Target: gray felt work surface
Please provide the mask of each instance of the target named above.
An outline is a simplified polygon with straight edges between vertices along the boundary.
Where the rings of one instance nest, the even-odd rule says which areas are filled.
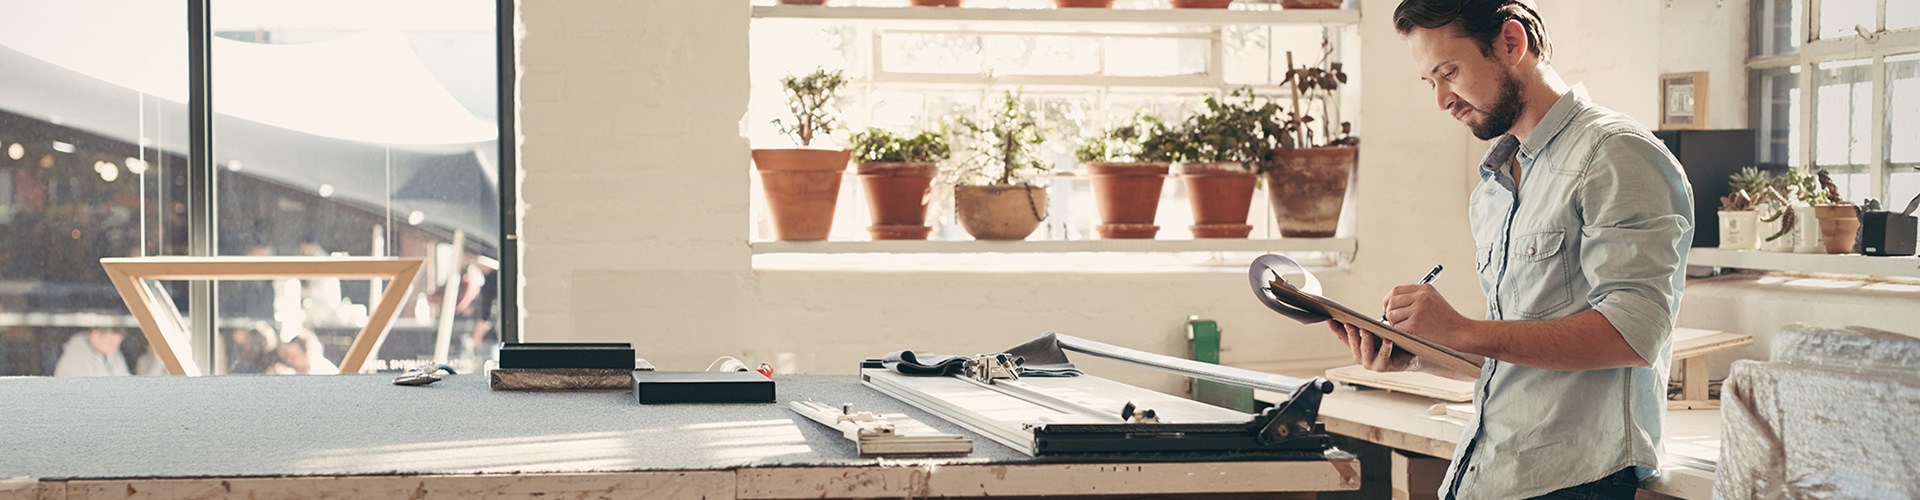
[[[854,375],[778,375],[776,404],[639,405],[629,391],[565,392],[488,391],[483,375],[460,374],[426,387],[395,386],[390,375],[54,378],[22,377],[0,379],[0,478],[90,479],[471,473],[608,472],[736,469],[747,467],[873,465],[881,459],[858,457],[855,445],[836,432],[789,410],[790,401],[808,400],[886,414],[903,414],[943,432],[965,435],[975,442],[971,455],[930,459],[943,464],[1003,464],[1065,462],[1266,460],[1277,456],[1173,455],[1091,455],[1030,457],[863,386]]]

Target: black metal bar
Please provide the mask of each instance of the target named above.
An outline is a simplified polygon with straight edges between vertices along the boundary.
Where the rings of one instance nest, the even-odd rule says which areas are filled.
[[[187,189],[189,256],[217,256],[217,230],[214,198],[217,192],[214,150],[214,120],[211,85],[211,45],[210,0],[189,0],[187,4],[189,48],[188,59],[189,96],[187,104],[190,124]],[[217,311],[213,291],[213,281],[197,280],[189,284],[189,320],[195,360],[205,374],[213,373],[211,356]]]
[[[519,263],[517,225],[517,124],[515,104],[516,84],[516,62],[514,32],[515,0],[496,0],[497,103],[499,167],[500,242],[499,297],[500,310],[500,343],[522,342],[519,335],[518,297]]]

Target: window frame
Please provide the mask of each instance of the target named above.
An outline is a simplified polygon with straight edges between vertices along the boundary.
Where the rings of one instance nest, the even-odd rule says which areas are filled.
[[[1745,61],[1751,79],[1757,79],[1762,70],[1791,67],[1798,68],[1797,89],[1800,105],[1799,116],[1791,118],[1788,129],[1798,131],[1795,157],[1787,160],[1796,168],[1810,170],[1815,168],[1816,73],[1820,64],[1859,59],[1869,60],[1871,87],[1867,169],[1869,184],[1868,197],[1884,200],[1890,204],[1904,200],[1886,200],[1888,174],[1894,167],[1887,156],[1890,142],[1886,108],[1888,89],[1886,61],[1888,57],[1920,53],[1920,26],[1887,31],[1887,7],[1889,0],[1875,0],[1876,19],[1873,32],[1830,38],[1820,38],[1822,0],[1793,0],[1800,16],[1801,41],[1795,53],[1772,55],[1762,53],[1766,38],[1758,28],[1748,35],[1754,54]],[[1768,127],[1759,122],[1757,113],[1753,119],[1759,148],[1766,148]],[[1749,92],[1750,105],[1757,110],[1767,105],[1768,96]],[[1757,1],[1754,5],[1755,25],[1760,28],[1758,19],[1766,5]]]

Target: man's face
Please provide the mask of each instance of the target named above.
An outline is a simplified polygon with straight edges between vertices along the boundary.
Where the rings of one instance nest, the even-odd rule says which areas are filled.
[[[119,349],[124,340],[124,332],[117,329],[102,328],[90,330],[88,338],[90,346],[102,355],[108,355]]]
[[[1434,29],[1415,28],[1408,38],[1417,74],[1433,87],[1439,107],[1464,124],[1481,140],[1489,140],[1507,133],[1524,109],[1518,81],[1508,67],[1482,53],[1477,43],[1458,34],[1451,26]]]

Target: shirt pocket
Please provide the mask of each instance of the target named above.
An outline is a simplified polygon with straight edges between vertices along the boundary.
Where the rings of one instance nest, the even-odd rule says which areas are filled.
[[[1509,296],[1506,301],[1514,312],[1527,319],[1543,319],[1572,302],[1572,258],[1566,253],[1566,232],[1560,228],[1526,233],[1516,236],[1512,242],[1510,264],[1513,268],[1508,271],[1505,282],[1509,285]]]

